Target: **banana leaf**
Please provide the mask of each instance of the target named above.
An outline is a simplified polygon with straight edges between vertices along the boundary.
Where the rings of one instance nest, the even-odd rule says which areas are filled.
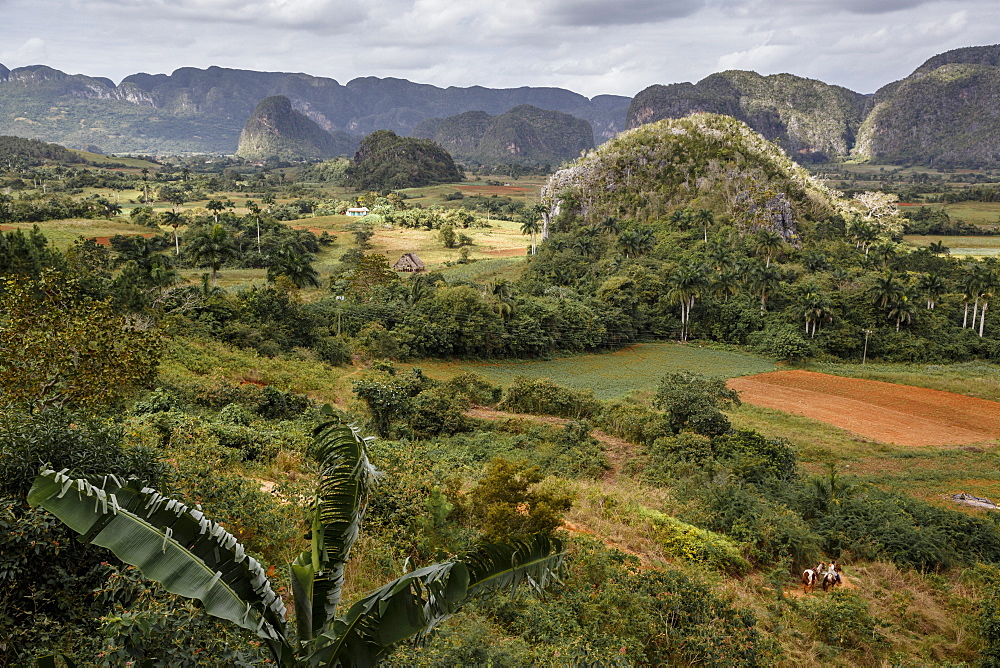
[[[368,461],[365,445],[367,441],[356,427],[327,422],[314,430],[313,455],[323,468],[313,509],[311,550],[300,555],[290,567],[292,587],[295,599],[297,629],[300,640],[309,640],[324,632],[335,617],[342,593],[345,567],[358,536],[369,498],[375,470]]]
[[[284,635],[285,606],[272,589],[263,569],[225,529],[204,517],[200,510],[161,495],[134,478],[124,482],[112,475],[75,478],[50,469],[40,472],[28,494],[28,503],[46,509],[81,535],[81,540],[110,549],[120,560],[140,569],[145,577],[160,583],[167,591],[200,601],[208,613],[253,631],[266,641],[281,664],[291,661],[292,651]]]
[[[515,541],[508,545],[483,545],[455,560],[415,570],[368,594],[352,606],[343,617],[337,619],[331,630],[320,635],[316,641],[317,648],[309,657],[310,666],[374,666],[404,639],[425,637],[473,598],[528,583],[539,594],[554,577],[564,558],[559,541],[539,535],[527,541]]]

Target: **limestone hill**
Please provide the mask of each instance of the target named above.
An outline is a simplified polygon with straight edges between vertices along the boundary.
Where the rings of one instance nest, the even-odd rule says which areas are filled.
[[[305,160],[330,158],[353,152],[356,142],[344,132],[334,135],[326,131],[313,121],[293,108],[290,100],[283,96],[273,96],[264,99],[257,106],[242,130],[236,156],[251,160]]]
[[[463,162],[488,165],[506,163],[556,164],[579,156],[581,152],[594,147],[594,134],[588,122],[565,113],[542,109],[529,105],[520,105],[501,115],[493,116],[481,111],[473,111],[442,119],[426,119],[414,129],[412,136],[433,139],[455,157]]]

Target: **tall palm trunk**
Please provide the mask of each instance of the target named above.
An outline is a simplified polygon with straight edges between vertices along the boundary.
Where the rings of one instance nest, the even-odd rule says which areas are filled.
[[[985,316],[988,306],[988,302],[984,300],[980,315],[979,336],[981,339],[984,335],[984,326]]]

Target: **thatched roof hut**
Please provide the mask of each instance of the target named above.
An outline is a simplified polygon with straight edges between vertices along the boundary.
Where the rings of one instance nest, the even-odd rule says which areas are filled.
[[[424,264],[415,253],[406,253],[392,266],[395,271],[417,272],[426,269]]]

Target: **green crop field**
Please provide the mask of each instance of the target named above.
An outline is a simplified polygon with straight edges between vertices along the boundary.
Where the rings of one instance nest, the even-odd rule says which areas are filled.
[[[727,378],[775,370],[773,361],[762,357],[738,352],[671,343],[635,344],[613,353],[580,355],[541,361],[479,362],[448,362],[426,361],[417,364],[428,376],[445,379],[467,372],[478,373],[496,384],[507,385],[518,375],[549,378],[557,383],[576,389],[592,389],[598,398],[610,399],[631,393],[655,390],[662,376],[670,372],[685,371],[700,373],[709,376]]]
[[[971,256],[991,256],[1000,255],[1000,236],[951,236],[929,235],[906,235],[903,240],[910,244],[918,246],[928,246],[932,243],[940,241],[948,247],[952,255]]]

